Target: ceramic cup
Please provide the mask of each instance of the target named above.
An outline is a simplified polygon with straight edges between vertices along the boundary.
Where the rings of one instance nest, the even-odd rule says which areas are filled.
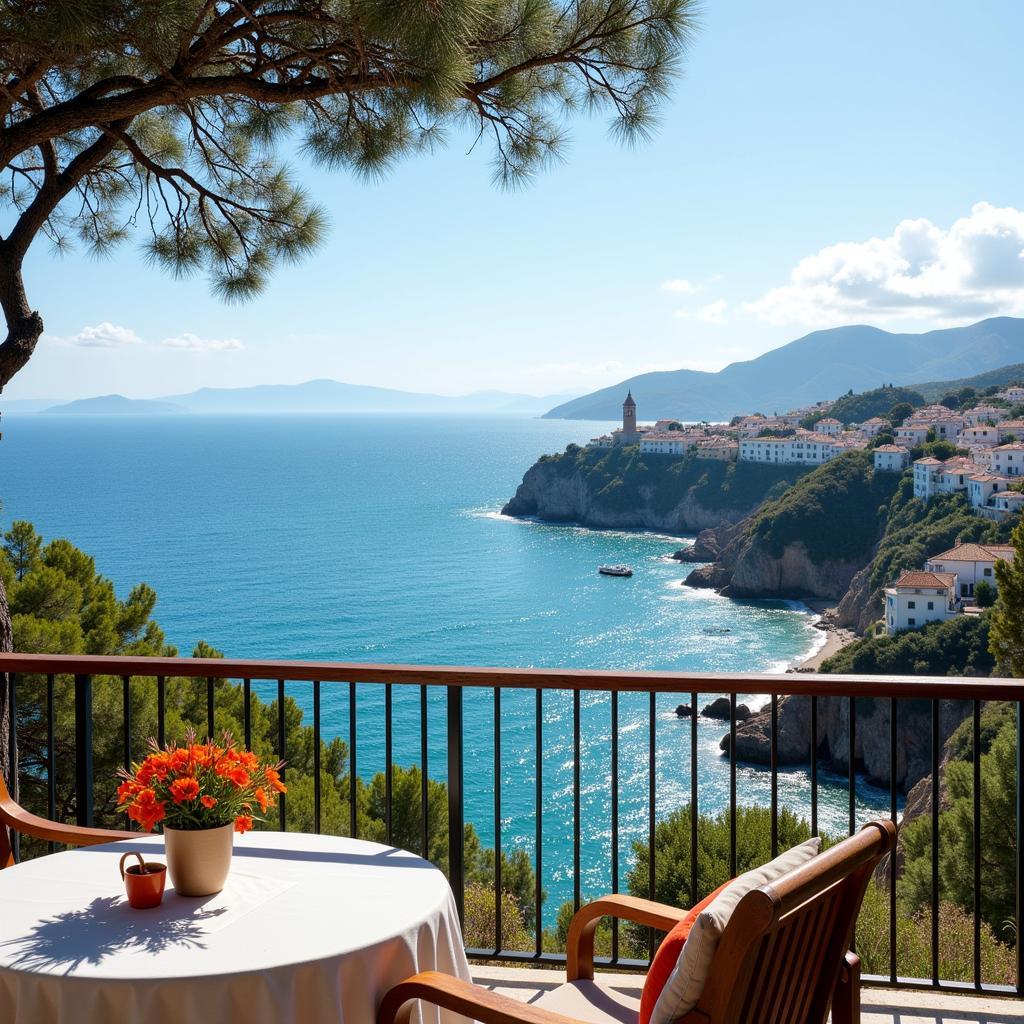
[[[166,865],[158,862],[145,862],[141,854],[135,850],[122,855],[119,866],[120,872],[125,884],[129,905],[135,909],[149,909],[159,906],[162,901],[167,873]],[[138,858],[138,864],[125,867],[125,861],[133,856]]]

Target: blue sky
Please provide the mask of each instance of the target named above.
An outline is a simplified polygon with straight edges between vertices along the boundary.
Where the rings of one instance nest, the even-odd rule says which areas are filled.
[[[488,155],[456,136],[436,155],[410,158],[380,184],[304,167],[301,174],[330,214],[327,244],[298,267],[281,269],[261,297],[243,306],[225,306],[199,280],[179,282],[144,264],[131,243],[101,263],[82,256],[57,257],[39,244],[26,269],[29,299],[44,315],[48,333],[31,364],[5,390],[5,398],[68,397],[117,392],[145,398],[200,387],[300,381],[314,376],[450,394],[495,387],[538,394],[589,391],[646,370],[687,366],[707,370],[758,354],[818,327],[857,321],[911,331],[971,321],[995,313],[1024,314],[1024,134],[1021,130],[1019,42],[1024,36],[1024,5],[1009,1],[968,4],[917,0],[811,4],[803,0],[706,0],[703,22],[654,141],[629,150],[609,139],[603,119],[576,121],[567,161],[540,175],[528,189],[505,194],[491,186]]]

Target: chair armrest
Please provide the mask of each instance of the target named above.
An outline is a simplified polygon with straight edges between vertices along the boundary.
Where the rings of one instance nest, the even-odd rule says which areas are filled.
[[[847,951],[833,995],[831,1019],[834,1024],[860,1024],[861,1017],[860,990],[861,962],[857,954]]]
[[[462,1015],[481,1024],[582,1024],[578,1020],[497,994],[481,987],[441,973],[429,971],[412,976],[389,990],[378,1011],[376,1024],[410,1024],[417,1000],[422,1000]]]
[[[138,839],[140,834],[126,831],[82,827],[63,824],[39,817],[27,811],[9,798],[0,802],[0,826],[6,825],[16,832],[49,841],[71,845],[93,845],[118,841],[124,839]]]
[[[609,916],[628,920],[667,932],[686,916],[687,911],[639,898],[621,894],[614,894],[602,897],[581,907],[571,920],[567,938],[567,979],[571,981],[579,979],[593,979],[594,973],[593,954],[594,936],[598,922],[602,917]]]

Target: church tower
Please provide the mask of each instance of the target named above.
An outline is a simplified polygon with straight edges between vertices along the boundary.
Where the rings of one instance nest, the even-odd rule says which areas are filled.
[[[623,405],[623,418],[622,433],[628,435],[634,435],[637,433],[636,412],[636,403],[629,391]]]

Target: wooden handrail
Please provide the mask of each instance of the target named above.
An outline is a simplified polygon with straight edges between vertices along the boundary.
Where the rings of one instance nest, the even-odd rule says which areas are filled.
[[[0,654],[0,673],[235,679],[375,683],[544,690],[577,690],[626,692],[803,695],[955,700],[1003,700],[1024,702],[1024,680],[935,677],[891,677],[844,675],[733,673],[634,672],[600,670],[479,667],[303,661],[127,657],[115,656],[15,654]]]

